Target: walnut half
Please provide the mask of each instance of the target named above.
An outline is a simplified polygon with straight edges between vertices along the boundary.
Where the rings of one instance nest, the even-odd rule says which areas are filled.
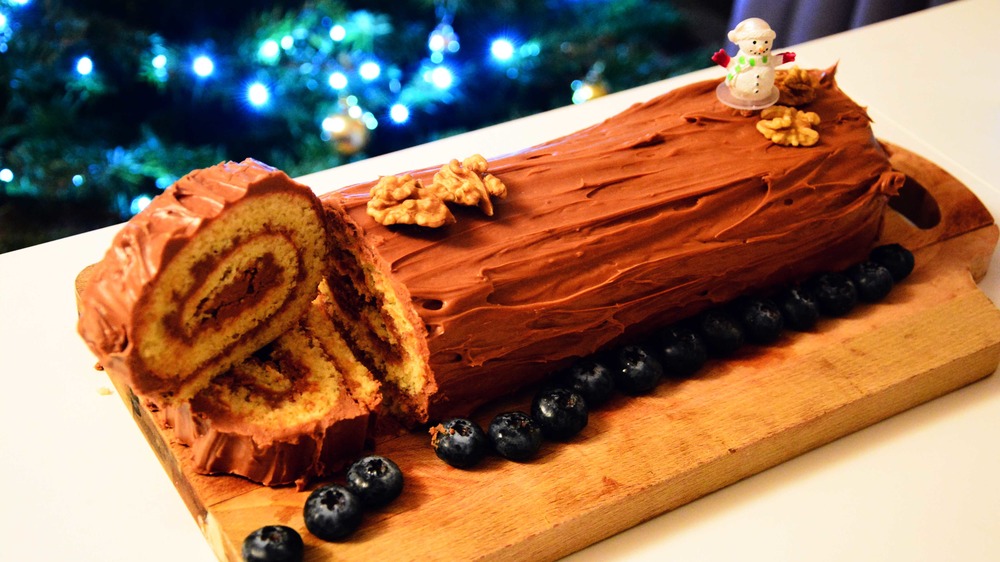
[[[794,108],[782,106],[771,106],[761,111],[761,119],[756,125],[757,130],[770,140],[776,144],[787,146],[813,146],[819,141],[819,133],[811,127],[820,123],[820,119],[817,113],[800,111]]]
[[[794,66],[785,71],[777,71],[775,79],[775,86],[778,90],[780,95],[778,103],[787,106],[798,106],[806,104],[814,100],[816,96],[816,80],[808,71],[797,66]]]
[[[431,191],[423,188],[419,181],[408,175],[402,176],[383,176],[370,191],[370,198],[367,205],[367,212],[374,220],[386,226],[396,224],[409,224],[434,228],[455,222],[455,218],[442,200]]]
[[[490,196],[505,198],[507,193],[506,187],[499,179],[487,173],[488,162],[480,155],[476,154],[460,163],[457,159],[453,159],[435,174],[430,188],[443,200],[469,206],[477,205],[488,216],[493,216],[493,208]]]

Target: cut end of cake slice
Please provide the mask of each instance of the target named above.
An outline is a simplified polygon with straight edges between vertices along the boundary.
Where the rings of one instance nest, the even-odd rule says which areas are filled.
[[[365,242],[365,238],[359,226],[348,215],[335,197],[322,197],[322,202],[330,224],[331,270],[319,288],[320,297],[334,330],[341,333],[351,353],[383,383],[382,390],[387,410],[408,426],[428,421],[429,398],[437,389],[429,362],[426,327],[413,309],[408,290],[393,279],[388,267]]]
[[[105,369],[124,379],[135,392],[158,403],[186,400],[206,386],[213,377],[243,360],[293,326],[305,312],[324,273],[328,255],[325,214],[314,192],[272,167],[248,158],[242,162],[226,162],[186,174],[122,227],[105,256],[92,273],[80,299],[79,332]]]
[[[163,422],[172,427],[179,441],[188,446],[196,471],[208,474],[234,474],[271,486],[295,483],[303,488],[313,478],[321,477],[341,468],[364,449],[381,401],[379,385],[366,368],[355,360],[340,335],[333,330],[322,303],[317,299],[299,323],[272,343],[217,377],[189,402],[163,407]]]

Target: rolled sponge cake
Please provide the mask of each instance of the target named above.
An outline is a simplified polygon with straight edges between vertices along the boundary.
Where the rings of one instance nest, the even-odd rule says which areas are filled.
[[[215,376],[244,360],[294,326],[308,308],[327,269],[328,253],[325,212],[312,191],[275,169],[251,159],[239,163],[228,162],[186,174],[128,222],[115,237],[103,260],[96,265],[82,296],[78,330],[103,367],[119,376],[136,392],[160,404],[190,399]]]

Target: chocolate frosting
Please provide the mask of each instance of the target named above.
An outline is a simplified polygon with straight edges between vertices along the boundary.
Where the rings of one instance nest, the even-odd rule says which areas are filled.
[[[755,130],[758,115],[744,115],[716,101],[717,80],[700,82],[657,97],[587,129],[489,162],[489,171],[508,185],[508,198],[495,201],[494,217],[457,208],[457,223],[441,229],[379,226],[364,210],[372,183],[349,186],[326,195],[341,200],[395,280],[409,289],[415,311],[426,325],[429,360],[438,389],[430,404],[432,418],[468,413],[476,405],[535,381],[564,362],[750,292],[797,280],[820,270],[841,268],[863,257],[878,234],[887,199],[902,185],[902,175],[892,170],[883,149],[873,136],[866,111],[838,90],[832,70],[812,72],[820,79],[815,100],[800,109],[818,113],[820,142],[809,148],[776,146]],[[438,167],[410,172],[427,183]]]
[[[143,312],[143,300],[149,296],[154,282],[180,250],[216,219],[246,199],[277,191],[295,192],[312,199],[317,214],[322,215],[322,208],[310,189],[293,181],[283,172],[251,159],[240,162],[225,162],[212,167],[191,172],[154,199],[144,210],[127,222],[115,237],[103,260],[97,265],[79,300],[80,310],[78,330],[103,367],[115,375],[123,377],[136,393],[158,401],[168,398],[195,377],[190,373],[170,377],[157,370],[160,366],[145,365],[135,344],[134,330]],[[265,256],[255,272],[258,291],[274,273]],[[191,274],[198,277],[200,268],[194,267]],[[218,350],[220,356],[227,350]]]

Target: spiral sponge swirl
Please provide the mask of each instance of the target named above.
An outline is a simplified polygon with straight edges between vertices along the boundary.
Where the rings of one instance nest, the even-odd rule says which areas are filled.
[[[124,226],[95,270],[82,296],[78,329],[103,366],[124,378],[134,391],[162,404],[190,399],[217,375],[230,369],[295,325],[307,310],[325,273],[329,251],[324,210],[311,189],[290,179],[285,173],[250,159],[240,162],[226,162],[185,175]]]

